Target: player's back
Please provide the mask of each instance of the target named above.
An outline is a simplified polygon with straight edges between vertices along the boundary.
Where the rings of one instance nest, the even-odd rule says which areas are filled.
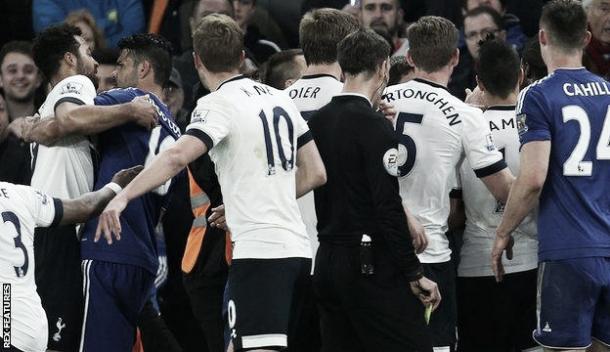
[[[468,160],[464,160],[459,170],[459,177],[466,214],[466,226],[463,236],[463,244],[461,248],[458,272],[459,276],[489,276],[493,275],[487,256],[481,256],[481,253],[491,253],[495,233],[504,212],[504,204],[496,200],[482,181],[478,179],[470,166]],[[493,136],[493,140],[496,147],[502,154],[511,172],[515,175],[519,173],[519,140],[515,112],[515,105],[511,106],[490,106],[483,114]],[[515,241],[514,256],[513,260],[505,260],[504,265],[507,273],[532,269],[537,266],[537,243],[535,215],[530,213],[513,233]]]
[[[398,173],[403,204],[411,211],[425,228],[430,241],[427,249],[419,258],[425,262],[444,262],[449,260],[451,252],[445,235],[449,210],[449,193],[458,163],[465,155],[472,161],[471,165],[480,178],[480,171],[486,172],[486,168],[495,162],[494,157],[486,154],[485,150],[490,153],[496,150],[492,138],[483,120],[481,111],[465,104],[450,94],[445,87],[424,80],[417,79],[386,88],[385,99],[394,105],[398,113],[396,120],[396,131],[399,138],[399,162]]]
[[[296,151],[301,144],[311,139],[306,123],[301,117],[295,105],[286,93],[242,76],[237,76],[221,84],[217,91],[199,99],[197,107],[193,112],[188,134],[200,135],[212,147],[209,153],[214,163],[226,206],[227,221],[235,244],[233,258],[260,258],[311,257],[310,244],[296,202]]]
[[[540,197],[538,227],[539,236],[540,260],[565,259],[588,256],[610,256],[610,194],[606,190],[610,174],[610,85],[607,81],[583,69],[558,69],[545,78],[527,87],[520,95],[517,110],[517,120],[519,124],[522,144],[533,141],[551,140],[551,150],[548,174]]]
[[[47,337],[47,324],[46,315],[36,290],[34,274],[35,270],[34,257],[34,229],[38,226],[45,227],[57,222],[61,219],[61,211],[55,207],[61,207],[59,202],[26,186],[19,186],[8,183],[0,182],[0,284],[2,285],[4,301],[4,332],[8,328],[11,332],[12,344],[22,350],[31,350],[42,351],[46,349]]]
[[[303,117],[307,121],[318,110],[330,102],[333,96],[340,94],[344,85],[333,76],[328,74],[317,74],[315,75],[307,75],[302,77],[287,88],[285,90],[294,102]]]
[[[152,192],[146,194],[130,203],[121,215],[121,224],[123,233],[122,240],[109,246],[103,240],[96,243],[92,241],[97,225],[97,218],[91,220],[87,223],[81,244],[82,258],[124,262],[146,268],[156,274],[157,262],[157,254],[155,242],[155,227],[158,221],[160,212],[170,185],[171,180]],[[155,96],[150,94],[151,102],[156,106],[159,117],[159,125],[150,131],[134,123],[130,123],[116,127],[102,133],[98,137],[100,157],[99,169],[94,190],[100,189],[111,180],[114,174],[120,170],[139,165],[147,165],[155,155],[173,145],[180,135],[179,129],[171,119],[171,114],[166,106]],[[134,88],[116,89],[100,94],[95,100],[96,105],[111,105],[129,102],[135,98],[150,93]]]

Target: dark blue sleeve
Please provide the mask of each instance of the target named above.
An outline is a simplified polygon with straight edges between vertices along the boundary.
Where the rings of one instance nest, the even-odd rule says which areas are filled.
[[[141,33],[145,31],[145,18],[143,6],[141,0],[122,0],[117,2],[118,6],[118,12],[119,20],[122,31],[114,33],[106,38],[111,46],[116,47],[120,39],[127,36],[138,33]]]
[[[129,102],[135,98],[137,94],[134,94],[132,90],[126,89],[114,89],[99,94],[95,97],[94,101],[95,105],[114,105]]]
[[[60,5],[61,1],[53,0],[34,0],[32,7],[33,25],[35,32],[37,33],[54,24],[62,22],[65,18],[67,14],[63,7]]]
[[[520,93],[516,113],[517,125],[519,132],[521,146],[529,142],[551,140],[551,127],[549,119],[550,112],[546,105],[543,97],[539,90],[534,87],[530,86]]]

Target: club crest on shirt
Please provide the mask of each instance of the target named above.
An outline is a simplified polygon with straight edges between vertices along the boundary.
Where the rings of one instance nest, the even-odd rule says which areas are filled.
[[[527,132],[529,128],[528,127],[526,123],[526,114],[523,113],[516,116],[517,126],[518,131],[519,135],[521,135],[526,132]]]
[[[80,94],[83,86],[81,83],[73,82],[68,82],[62,86],[61,89],[61,94],[70,94],[68,93]]]
[[[191,123],[205,123],[207,115],[209,112],[209,110],[201,110],[195,109],[192,114],[191,119]]]
[[[492,151],[496,149],[493,139],[493,138],[492,134],[488,134],[486,137],[486,146],[487,150],[491,152]]]

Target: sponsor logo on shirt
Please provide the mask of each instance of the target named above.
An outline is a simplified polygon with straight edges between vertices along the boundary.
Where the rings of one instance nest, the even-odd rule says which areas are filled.
[[[82,84],[75,82],[68,82],[62,86],[61,89],[61,94],[69,94],[71,93],[76,94],[80,94],[83,86]]]

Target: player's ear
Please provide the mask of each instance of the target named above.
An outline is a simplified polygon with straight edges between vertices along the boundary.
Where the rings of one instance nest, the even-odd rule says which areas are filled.
[[[475,77],[477,85],[479,88],[481,92],[485,92],[486,89],[483,83],[479,78],[477,74]]]
[[[544,29],[540,29],[538,35],[538,37],[540,45],[547,45],[548,43],[547,35]]]
[[[459,48],[456,48],[453,53],[450,60],[450,63],[449,63],[452,68],[456,67],[459,63],[459,60],[460,52]]]
[[[588,45],[591,40],[592,36],[591,32],[587,30],[585,34],[583,45],[583,48],[588,46]]]
[[[66,52],[63,56],[64,61],[71,67],[73,67],[77,66],[77,59],[75,55],[70,52]]]
[[[148,74],[152,74],[152,66],[149,60],[142,60],[138,65],[137,69],[139,78],[143,78],[147,76]]]
[[[409,65],[415,68],[416,66],[410,53],[410,51],[407,51],[406,55],[406,59]]]
[[[522,65],[519,70],[518,81],[518,87],[521,87],[525,78],[525,73]]]
[[[246,59],[246,54],[244,50],[242,50],[240,56],[240,62],[239,67],[242,67],[243,64]]]

